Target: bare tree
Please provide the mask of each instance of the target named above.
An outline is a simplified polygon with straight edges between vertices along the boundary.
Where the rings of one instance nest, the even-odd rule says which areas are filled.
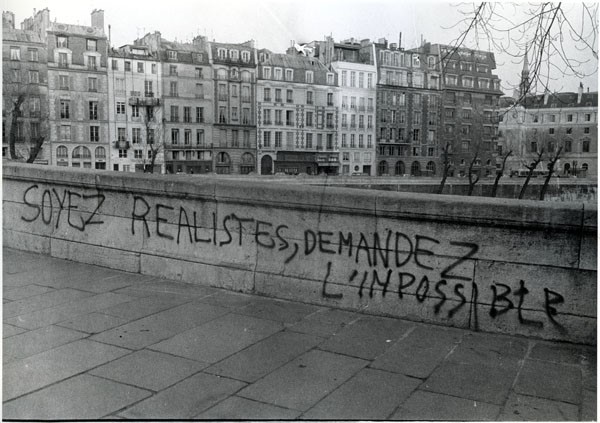
[[[544,152],[543,146],[536,154],[536,156],[531,163],[524,163],[524,167],[528,169],[528,173],[519,194],[518,199],[522,199],[524,196],[526,190],[531,178],[533,175],[535,170],[543,158]]]
[[[512,155],[512,150],[510,150],[503,156],[502,160],[502,164],[500,170],[497,171],[491,195],[491,197],[496,197],[498,185],[501,178],[504,174],[507,158]]]
[[[563,146],[560,146],[556,151],[554,155],[549,160],[547,168],[548,168],[548,172],[545,178],[544,183],[540,191],[540,195],[539,199],[543,201],[551,178],[555,170],[555,166],[559,159],[563,149]]]
[[[156,102],[144,106],[144,112],[142,113],[146,140],[144,147],[142,158],[136,160],[142,165],[144,173],[154,173],[156,162],[160,155],[164,153],[165,148],[164,135],[164,123],[162,117],[160,105]]]
[[[469,186],[468,192],[468,196],[471,196],[474,190],[475,185],[476,185],[480,178],[480,170],[476,172],[474,170],[474,166],[478,159],[479,145],[477,145],[472,158],[469,164],[468,172]]]
[[[460,35],[450,43],[456,49],[466,44],[485,44],[482,48],[502,54],[515,64],[524,62],[525,52],[530,59],[529,77],[525,87],[510,87],[510,89],[521,88],[517,105],[529,91],[542,92],[546,90],[550,81],[570,76],[582,78],[596,74],[598,57],[597,43],[598,27],[598,3],[527,3],[483,2],[474,4],[461,3],[459,8],[462,18],[451,27],[460,29]]]
[[[437,194],[442,194],[447,178],[452,167],[449,156],[449,150],[451,147],[451,143],[447,141],[446,146],[442,148],[443,168],[443,172],[442,179],[438,188]]]

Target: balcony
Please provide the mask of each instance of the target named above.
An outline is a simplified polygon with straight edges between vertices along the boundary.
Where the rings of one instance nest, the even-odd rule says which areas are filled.
[[[130,97],[129,100],[129,105],[132,106],[137,105],[135,106],[155,107],[160,105],[160,99],[151,97]]]
[[[250,103],[252,100],[251,101],[251,96],[242,96],[241,99],[242,102],[246,102]]]
[[[66,62],[59,62],[58,65],[59,68],[68,68],[69,66],[70,65]]]
[[[125,149],[125,150],[130,148],[130,144],[128,141],[122,140],[117,140],[119,141],[115,141],[114,144],[115,148],[120,149]]]
[[[364,112],[365,110],[365,106],[359,106],[358,110]]]
[[[146,91],[144,94],[145,97],[153,98],[154,97],[154,93],[151,91]]]

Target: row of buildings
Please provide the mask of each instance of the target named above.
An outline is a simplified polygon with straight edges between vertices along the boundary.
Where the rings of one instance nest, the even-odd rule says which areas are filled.
[[[26,160],[36,148],[36,140],[44,141],[35,161],[52,165],[126,171],[149,171],[173,173],[343,174],[440,176],[446,156],[453,176],[464,176],[470,169],[482,176],[495,174],[500,143],[511,131],[498,132],[499,117],[500,81],[493,72],[496,66],[493,53],[426,43],[410,51],[384,39],[335,41],[330,37],[299,46],[293,42],[284,55],[256,48],[253,41],[235,44],[212,41],[199,35],[190,42],[165,41],[159,32],[150,33],[127,45],[113,49],[104,29],[104,11],[93,10],[90,27],[52,22],[47,8],[24,21],[16,30],[12,13],[3,11],[3,156],[10,155],[9,137],[16,139],[16,155]],[[589,151],[597,152],[595,141]]]

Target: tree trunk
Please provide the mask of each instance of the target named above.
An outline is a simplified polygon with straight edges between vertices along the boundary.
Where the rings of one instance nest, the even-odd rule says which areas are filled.
[[[10,157],[13,161],[17,159],[16,148],[16,144],[18,119],[20,116],[20,108],[25,98],[25,96],[21,94],[17,98],[13,106],[11,122],[11,126],[9,144],[9,149]]]
[[[30,152],[29,156],[26,162],[29,163],[33,163],[37,157],[41,149],[44,142],[45,137],[39,137],[36,141]]]
[[[554,171],[554,168],[559,158],[562,151],[562,145],[558,150],[556,154],[551,160],[548,165],[548,173],[544,181],[544,183],[540,191],[539,201],[543,201],[546,193],[547,192],[547,188]]]
[[[447,172],[444,172],[443,177],[440,184],[438,188],[437,194],[442,194],[443,192],[444,187],[446,182],[447,176]]]
[[[512,154],[512,150],[510,150],[505,156],[503,159],[501,168],[500,170],[497,174],[494,183],[491,195],[491,197],[496,197],[497,193],[497,189],[499,184],[499,180],[500,180],[504,173],[506,162],[508,157]]]
[[[533,169],[530,169],[528,174],[523,185],[519,194],[518,199],[523,199],[526,189],[531,178],[535,168],[531,168]]]

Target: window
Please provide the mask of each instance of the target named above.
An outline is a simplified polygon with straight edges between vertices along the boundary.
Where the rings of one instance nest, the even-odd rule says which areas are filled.
[[[275,102],[282,102],[282,93],[281,89],[275,89]]]
[[[350,87],[356,87],[356,72],[352,71],[350,73]]]
[[[119,149],[119,158],[127,158],[128,154],[126,149]],[[123,168],[124,172],[125,170],[125,165]]]
[[[69,119],[70,117],[70,101],[66,100],[60,100],[60,115],[61,119]]]
[[[63,67],[64,68],[68,67],[68,57],[67,53],[59,53],[58,62],[59,67]]]
[[[173,76],[177,75],[177,66],[175,65],[170,65],[169,68],[169,75]]]
[[[183,112],[184,112],[183,121],[186,123],[190,123],[191,121],[191,107],[185,106],[184,105]]]
[[[220,106],[219,109],[219,123],[226,123],[226,107],[224,106]]]
[[[590,141],[588,140],[583,140],[582,143],[582,152],[585,153],[589,153],[590,151]]]
[[[112,59],[111,62],[111,69],[114,70],[118,70],[118,61],[116,59]]]
[[[372,73],[368,73],[367,76],[367,88],[372,88],[373,84],[373,75]]]
[[[292,81],[293,79],[293,70],[291,69],[285,69],[285,80],[288,81]]]
[[[132,112],[131,116],[134,117],[138,118],[139,116],[139,106],[135,105],[133,105],[132,108]]]
[[[126,141],[126,128],[117,128],[117,136],[118,141]]]
[[[196,145],[203,146],[204,146],[205,142],[205,138],[204,131],[203,129],[200,129],[196,131]]]
[[[116,113],[118,114],[122,114],[124,115],[126,113],[125,108],[125,102],[117,102],[116,105]]]
[[[282,132],[278,131],[276,131],[275,134],[275,142],[274,147],[277,148],[281,148],[282,146]]]
[[[89,51],[97,51],[97,41],[93,39],[87,39],[86,42],[86,49]]]
[[[89,104],[89,119],[92,120],[98,120],[98,102],[96,101],[90,101]]]
[[[144,63],[142,62],[137,62],[137,72],[140,73],[144,73]]]
[[[202,107],[196,107],[196,122],[199,123],[203,123],[204,121],[204,108]]]
[[[293,103],[293,90],[288,89],[286,92],[286,102],[289,103]]]
[[[269,67],[264,67],[262,70],[263,78],[266,79],[271,79],[271,68]]]
[[[329,85],[333,85],[334,83],[334,75],[332,73],[328,73],[326,78],[328,86]]]
[[[177,51],[172,50],[168,50],[168,59],[172,60],[176,60],[177,58]]]
[[[329,106],[333,106],[333,93],[327,93],[327,105]]]
[[[288,110],[287,112],[286,110],[286,126],[294,126],[294,118],[293,111]]]
[[[311,91],[307,91],[306,96],[306,103],[310,105],[314,104],[313,103],[313,92]]]
[[[199,79],[203,78],[203,72],[202,68],[195,68],[195,77]]]
[[[29,83],[34,84],[40,83],[39,82],[39,72],[37,71],[31,70],[27,73],[29,73]]]
[[[141,143],[142,140],[141,135],[141,128],[132,128],[132,143],[137,144]]]
[[[446,84],[449,85],[457,85],[457,76],[455,75],[446,75]]]
[[[171,131],[171,143],[174,144],[178,144],[179,142],[179,129],[175,128],[172,128]]]
[[[280,68],[275,68],[274,71],[274,79],[279,80],[283,79],[282,78],[282,69]]]
[[[179,120],[178,111],[179,113],[179,106],[173,105],[171,105],[170,110],[170,121],[173,122],[178,122]]]
[[[413,98],[413,102],[414,106],[420,106],[421,104],[421,94],[414,94]]]
[[[236,107],[232,107],[231,112],[231,118],[233,121],[237,121],[238,119],[238,108]]]
[[[68,125],[61,125],[60,128],[60,140],[63,141],[70,141],[71,139],[71,127]]]
[[[413,129],[413,141],[419,141],[420,139],[420,130],[418,129]]]
[[[250,60],[250,53],[247,51],[242,51],[241,56],[243,62],[249,62]]]
[[[96,57],[94,56],[89,56],[87,57],[88,63],[88,69],[92,70],[96,70],[97,68],[97,64]]]
[[[537,152],[538,150],[537,143],[536,141],[532,141],[530,144],[530,152]]]
[[[170,96],[178,97],[178,83],[175,81],[171,81],[170,84]]]
[[[564,143],[564,152],[567,153],[572,152],[572,141],[570,140],[565,140]]]
[[[97,78],[93,77],[89,77],[88,80],[88,91],[92,92],[96,92],[98,87]]]
[[[418,55],[413,55],[413,67],[419,67],[420,65],[420,59]]]
[[[192,132],[190,129],[186,129],[184,132],[184,145],[191,145]]]
[[[134,158],[137,159],[142,159],[143,157],[143,151],[140,149],[135,149],[134,152]]]
[[[65,36],[57,36],[57,47],[60,48],[68,48],[68,38]]]
[[[590,132],[590,128],[589,127],[585,127],[584,129],[584,133],[587,134],[591,133]]]
[[[147,131],[147,144],[151,145],[154,144],[155,138],[155,134],[154,129],[150,129],[150,127]]]
[[[271,100],[271,89],[269,88],[264,88],[263,93],[263,101],[268,102],[272,101]]]
[[[269,131],[265,131],[263,134],[263,146],[266,148],[270,148],[271,146],[271,132]]]
[[[231,90],[231,96],[234,97],[238,97],[238,85],[233,85],[233,84],[230,86]]]
[[[252,124],[251,119],[250,113],[250,109],[248,108],[243,108],[242,111],[242,124],[247,125],[248,125]]]
[[[555,128],[549,128],[548,132],[550,133],[548,134],[554,134],[555,132]]]
[[[313,125],[313,112],[306,111],[306,126],[312,127]]]
[[[591,120],[591,114],[586,114],[584,115],[584,119],[586,122],[590,122]]]
[[[29,61],[34,62],[38,62],[39,60],[39,56],[38,51],[39,50],[30,48],[29,50],[28,48],[29,57]]]

